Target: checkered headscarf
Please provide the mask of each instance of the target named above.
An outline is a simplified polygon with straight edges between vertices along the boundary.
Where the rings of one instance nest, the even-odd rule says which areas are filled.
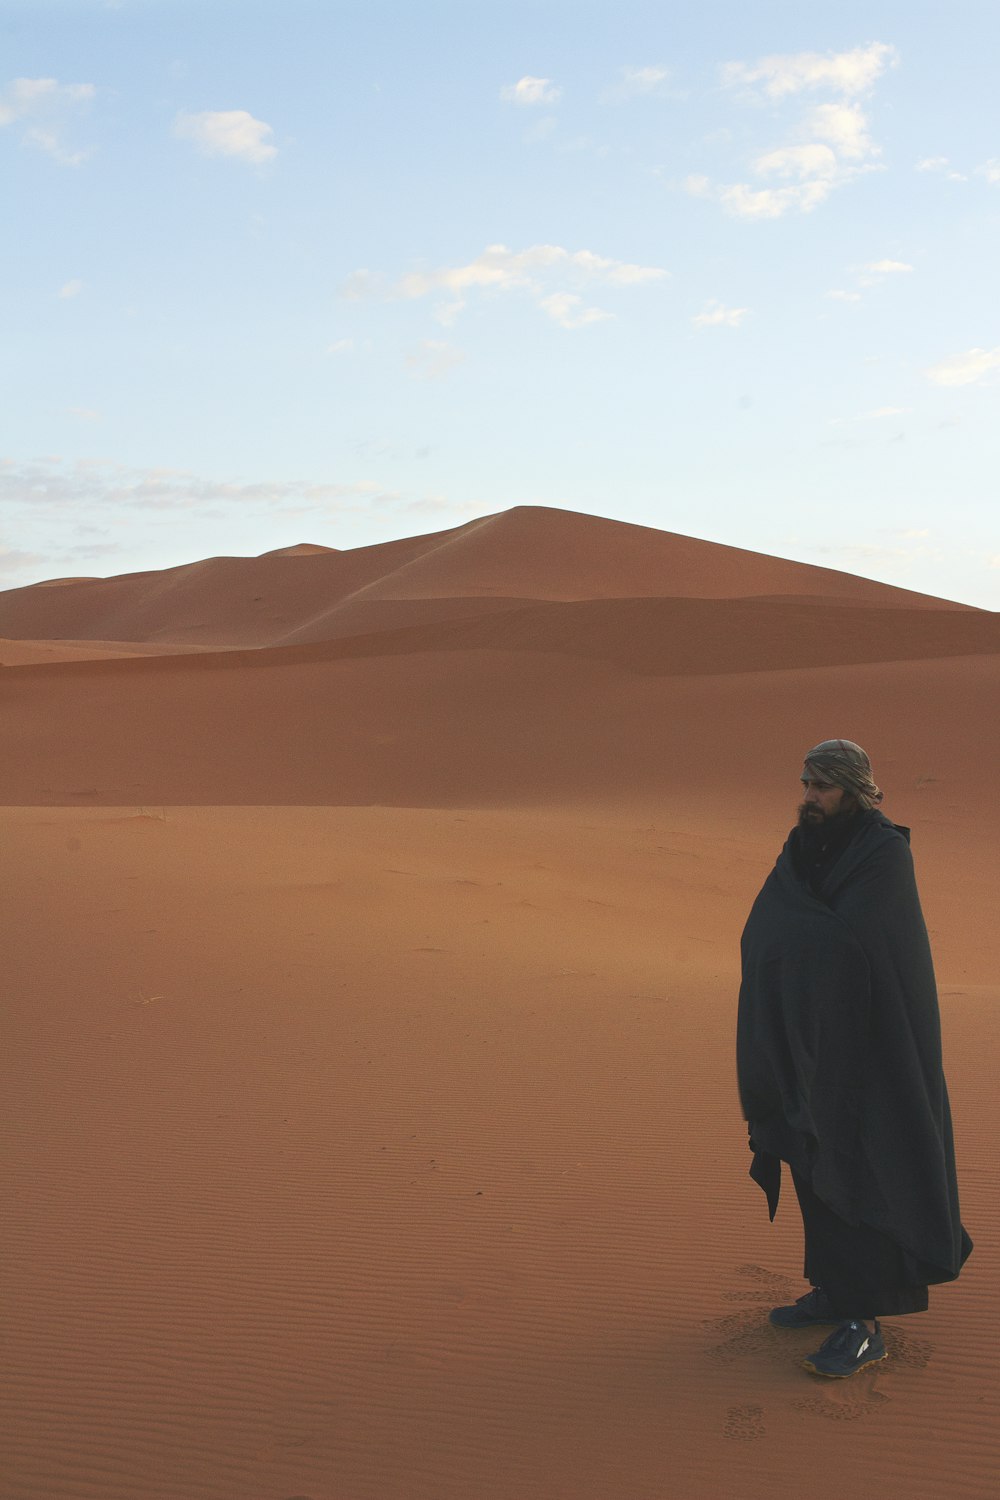
[[[870,809],[882,801],[883,794],[874,781],[869,757],[858,744],[845,739],[832,739],[821,742],[805,755],[805,769],[850,792],[864,809]]]

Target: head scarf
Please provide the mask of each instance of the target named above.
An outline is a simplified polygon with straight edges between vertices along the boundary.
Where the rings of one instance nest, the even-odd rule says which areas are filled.
[[[856,798],[862,808],[868,810],[882,802],[883,794],[874,781],[869,757],[858,744],[844,739],[832,739],[821,742],[805,755],[805,768],[833,784],[843,788]]]

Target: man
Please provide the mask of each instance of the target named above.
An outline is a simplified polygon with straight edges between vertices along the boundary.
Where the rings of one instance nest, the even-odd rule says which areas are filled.
[[[801,779],[805,790],[798,820],[751,910],[741,941],[743,968],[737,1034],[738,1080],[754,1158],[749,1174],[765,1191],[772,1221],[778,1202],[782,1161],[790,1168],[805,1228],[805,1274],[813,1289],[789,1306],[772,1309],[770,1322],[783,1330],[834,1324],[833,1332],[803,1364],[817,1374],[841,1379],[887,1356],[879,1318],[926,1310],[929,1285],[954,1279],[973,1246],[960,1222],[950,1112],[941,1059],[939,1012],[931,956],[914,877],[908,830],[894,825],[877,808],[882,799],[866,752],[849,740],[826,740],[807,753]]]

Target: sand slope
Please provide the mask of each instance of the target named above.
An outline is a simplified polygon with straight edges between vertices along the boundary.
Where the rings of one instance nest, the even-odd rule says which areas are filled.
[[[998,1359],[991,1316],[998,1265],[992,1167],[992,1066],[998,1035],[997,941],[982,889],[973,952],[937,938],[966,1217],[980,1244],[962,1282],[934,1294],[929,1315],[885,1324],[892,1360],[844,1387],[811,1379],[796,1363],[812,1342],[768,1328],[766,1307],[801,1290],[798,1227],[788,1211],[772,1227],[747,1169],[731,1066],[736,939],[746,907],[775,850],[777,832],[745,813],[712,827],[674,805],[635,819],[584,813],[359,809],[103,810],[27,810],[7,817],[11,935],[6,945],[8,1102],[17,1123],[8,1175],[8,1280],[14,1291],[3,1359],[9,1436],[5,1495],[71,1500],[243,1500],[522,1500],[801,1495],[842,1496],[845,1463],[861,1498],[990,1496],[1000,1458]],[[924,876],[934,866],[922,833],[916,846]],[[926,895],[933,930],[947,913]]]
[[[166,645],[143,642],[126,642],[91,640],[78,641],[58,639],[51,640],[0,639],[0,666],[32,666],[153,656],[167,654],[177,656],[206,650],[200,646]]]
[[[944,601],[845,574],[620,522],[539,507],[520,507],[444,532],[341,552],[301,544],[256,558],[213,558],[183,567],[100,580],[62,581],[58,590],[42,584],[0,593],[0,635],[41,640],[48,638],[173,641],[228,647],[323,639],[427,619],[428,601],[451,601],[444,610],[439,602],[433,618],[472,613],[454,600],[492,601],[502,609],[510,601],[646,597],[713,598],[782,595],[840,599],[885,606],[962,609]],[[419,601],[424,612],[401,613],[405,601]],[[383,619],[376,606],[390,602],[396,612]]]
[[[994,917],[1000,809],[982,768],[1000,733],[998,618],[814,570],[558,512],[527,512],[346,555],[308,549],[2,596],[0,717],[7,1147],[5,1185],[4,1500],[774,1500],[774,1496],[926,1500],[993,1496],[1000,1463],[994,1076],[1000,1033],[1000,931]],[[933,1292],[929,1314],[885,1323],[890,1360],[845,1384],[818,1381],[798,1365],[819,1339],[770,1329],[766,1309],[803,1291],[799,1222],[787,1201],[773,1227],[751,1182],[732,1066],[739,931],[793,817],[802,749],[834,733],[869,747],[893,818],[909,826],[940,985],[964,1215],[978,1248],[958,1284]]]

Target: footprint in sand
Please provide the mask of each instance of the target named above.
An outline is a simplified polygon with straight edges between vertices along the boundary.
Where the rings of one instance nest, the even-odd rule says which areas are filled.
[[[750,1284],[723,1292],[722,1300],[729,1302],[764,1304],[777,1303],[790,1300],[792,1295],[788,1278],[772,1272],[754,1263],[745,1263],[736,1267],[735,1275]]]
[[[923,1370],[930,1362],[933,1352],[933,1345],[909,1333],[883,1325],[883,1334],[889,1359],[885,1368],[890,1371],[894,1365]]]
[[[708,1347],[708,1356],[722,1363],[728,1363],[745,1356],[764,1357],[784,1363],[786,1351],[781,1347],[758,1307],[750,1311],[735,1312],[718,1319],[705,1320],[703,1326],[720,1341]]]
[[[728,1408],[723,1428],[723,1435],[727,1438],[735,1440],[752,1440],[765,1436],[764,1409],[757,1405],[742,1405]]]
[[[790,1403],[793,1409],[814,1414],[831,1421],[853,1421],[875,1414],[887,1404],[888,1398],[870,1384],[860,1389],[852,1382],[852,1390],[842,1392],[838,1389],[826,1394],[797,1398]],[[864,1379],[864,1375],[852,1377],[854,1381]]]
[[[736,1275],[757,1285],[762,1293],[772,1294],[783,1294],[789,1286],[788,1278],[768,1270],[754,1263],[744,1263],[736,1266]]]

